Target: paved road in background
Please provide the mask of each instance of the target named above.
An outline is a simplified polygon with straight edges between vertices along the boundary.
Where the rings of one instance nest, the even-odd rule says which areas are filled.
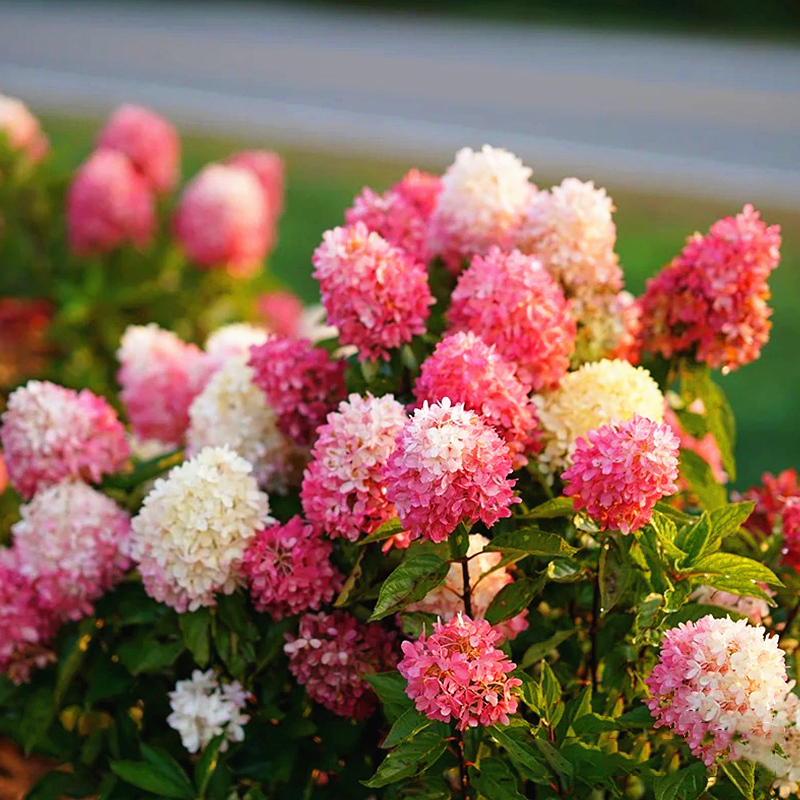
[[[508,147],[549,174],[571,173],[633,188],[723,197],[734,203],[745,199],[800,208],[800,48],[760,43],[583,31],[560,28],[422,20],[287,5],[74,3],[0,2],[0,91],[21,95],[41,110],[105,111],[125,99],[146,103],[199,128],[255,133],[269,139],[382,155],[448,160],[457,146],[487,142]]]

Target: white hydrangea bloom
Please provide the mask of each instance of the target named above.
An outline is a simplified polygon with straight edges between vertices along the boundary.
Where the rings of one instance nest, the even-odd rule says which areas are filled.
[[[276,414],[267,402],[264,393],[253,383],[253,371],[247,364],[248,354],[230,357],[212,377],[204,389],[193,402],[189,411],[190,422],[187,432],[187,455],[192,456],[209,446],[228,446],[252,465],[255,478],[260,486],[270,491],[285,491],[292,480],[299,477],[300,458],[296,450],[276,426]]]
[[[571,457],[577,438],[585,437],[588,432],[613,421],[622,422],[631,418],[635,413],[657,422],[663,421],[665,400],[657,384],[647,370],[620,359],[603,360],[583,365],[580,369],[565,376],[556,390],[543,395],[534,395],[533,400],[537,408],[542,433],[543,449],[539,456],[540,467],[548,476],[571,465]]]
[[[263,344],[269,337],[269,333],[263,328],[247,323],[233,323],[221,327],[210,334],[205,343],[205,352],[216,365],[224,364],[227,359],[240,356],[247,355],[251,346]]]
[[[206,671],[194,670],[191,679],[177,682],[175,688],[169,695],[172,712],[167,718],[167,724],[179,733],[184,747],[191,753],[197,753],[203,749],[217,736],[224,734],[225,738],[219,748],[223,752],[227,750],[229,742],[240,742],[244,740],[244,727],[250,719],[242,710],[246,704],[248,696],[238,681],[221,685],[213,670]]]
[[[230,593],[239,585],[241,562],[248,543],[259,529],[270,523],[268,496],[259,490],[250,464],[227,447],[207,447],[190,460],[172,469],[165,479],[158,479],[132,523],[130,554],[138,563],[144,586],[150,596],[173,607],[180,612],[214,604],[215,592]]]

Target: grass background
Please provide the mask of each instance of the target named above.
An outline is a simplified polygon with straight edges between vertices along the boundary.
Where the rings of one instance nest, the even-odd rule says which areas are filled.
[[[758,361],[728,376],[717,376],[735,410],[739,431],[736,453],[739,473],[737,486],[745,487],[757,481],[764,470],[775,472],[790,466],[800,466],[800,230],[800,214],[763,207],[763,218],[770,223],[781,223],[784,241],[782,263],[771,279],[774,312],[772,337]],[[233,140],[186,134],[183,138],[183,176],[192,177],[207,161],[216,160],[248,145],[278,150],[285,158],[287,171],[286,208],[280,227],[280,239],[268,268],[309,303],[318,300],[317,287],[311,275],[311,256],[324,230],[342,223],[344,210],[365,184],[382,191],[412,166],[440,171],[447,165],[422,161],[415,164],[369,160],[301,150],[275,142]],[[719,217],[738,212],[745,198],[732,199],[730,203],[714,203],[681,198],[616,191],[613,184],[606,187],[617,205],[618,250],[629,290],[640,295],[647,279],[680,250],[686,237],[696,230],[704,231]],[[90,151],[98,120],[43,117],[43,124],[52,142],[56,168],[71,171]],[[543,187],[559,181],[565,176],[547,174],[546,165],[534,165],[536,183]]]

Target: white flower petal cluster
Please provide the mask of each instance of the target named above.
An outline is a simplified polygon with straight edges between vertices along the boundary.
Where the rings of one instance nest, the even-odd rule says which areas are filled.
[[[539,456],[540,467],[548,476],[569,466],[577,438],[586,436],[588,432],[613,421],[621,422],[629,420],[635,413],[657,422],[663,421],[665,400],[656,382],[647,370],[620,359],[602,360],[584,365],[575,372],[568,373],[553,392],[533,397],[538,413],[544,447]]]
[[[292,468],[292,461],[299,461],[294,447],[276,426],[276,415],[263,393],[253,382],[253,371],[247,364],[248,354],[229,357],[212,377],[204,389],[193,402],[189,411],[190,422],[187,432],[187,454],[192,457],[206,447],[227,446],[252,465],[254,476],[259,486],[271,491],[285,491],[293,478],[299,478],[298,464]]]
[[[241,565],[245,549],[257,530],[272,522],[267,495],[259,490],[250,464],[227,447],[208,447],[186,462],[172,469],[165,479],[158,479],[132,523],[131,556],[138,563],[144,586],[150,596],[182,612],[213,605],[215,592],[232,593],[239,584]]]
[[[204,350],[216,365],[223,365],[227,359],[248,354],[251,346],[263,344],[269,338],[269,333],[264,329],[248,323],[233,323],[221,327],[210,334],[206,341]]]
[[[223,752],[227,750],[229,742],[240,742],[244,740],[244,727],[250,719],[242,710],[246,704],[248,695],[237,680],[222,685],[212,669],[207,671],[194,670],[191,679],[177,682],[175,688],[169,695],[172,712],[167,718],[167,724],[179,733],[184,746],[191,754],[200,751],[217,736],[224,734],[225,738],[219,748]]]

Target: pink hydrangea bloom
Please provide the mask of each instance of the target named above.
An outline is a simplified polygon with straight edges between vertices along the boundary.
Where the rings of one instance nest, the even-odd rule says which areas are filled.
[[[412,168],[397,184],[381,195],[366,187],[355,199],[353,206],[344,213],[348,226],[362,221],[369,230],[377,233],[390,244],[404,251],[415,262],[428,263],[432,255],[428,241],[428,227],[441,187],[441,178]]]
[[[56,632],[57,626],[53,610],[37,591],[35,582],[21,573],[17,567],[14,551],[0,549],[0,673],[6,674],[13,683],[22,683],[28,680],[32,671],[55,661],[55,655],[49,647],[49,642]]]
[[[312,451],[312,460],[304,474],[301,496],[304,512],[309,521],[332,538],[343,537],[353,541],[372,532],[397,514],[386,496],[386,488],[382,468],[395,448],[397,436],[408,418],[403,407],[391,394],[379,398],[351,394],[318,430],[318,436]]]
[[[175,218],[175,231],[189,259],[203,269],[225,269],[234,277],[248,277],[257,272],[272,244],[269,218],[263,191],[257,177],[250,171],[241,167],[217,164],[209,164],[185,187]]]
[[[227,164],[245,169],[251,172],[258,180],[264,195],[271,232],[270,241],[274,242],[277,234],[277,224],[283,210],[284,202],[284,166],[282,158],[277,153],[264,150],[246,150],[235,154],[226,160]]]
[[[444,541],[462,521],[470,525],[479,519],[489,528],[500,518],[511,516],[510,506],[518,501],[513,494],[514,481],[508,478],[512,465],[509,450],[494,430],[475,413],[464,408],[463,404],[453,405],[447,397],[439,402],[416,409],[399,434],[396,448],[389,457],[384,468],[387,500],[394,504],[400,519],[413,538],[425,537],[434,542]]]
[[[47,382],[31,381],[10,396],[0,429],[0,439],[11,485],[27,500],[40,488],[54,484],[66,478],[75,478],[96,482],[120,469],[128,459],[130,452],[124,429],[113,408],[103,399],[86,390],[78,392]]]
[[[782,552],[784,561],[800,573],[800,497],[796,496],[786,499],[782,509],[783,548]]]
[[[361,221],[352,226],[336,228],[325,233],[321,244],[313,254],[314,277],[319,281],[322,301],[327,313],[328,321],[339,329],[341,344],[357,346],[361,360],[389,357],[389,350],[411,341],[413,335],[424,333],[430,305],[435,302],[428,286],[426,269],[422,263],[413,261],[402,251],[390,245],[378,234],[370,231]]]
[[[49,148],[48,140],[42,131],[38,120],[20,100],[0,94],[0,135],[5,134],[11,149],[21,152],[28,163],[34,163],[40,161],[45,155]]]
[[[179,177],[180,143],[176,129],[164,118],[151,110],[132,104],[124,104],[112,113],[97,138],[97,147],[124,153],[156,193],[167,193],[175,187]]]
[[[496,551],[484,551],[490,540],[479,534],[471,534],[469,539],[468,556],[468,579],[473,619],[483,619],[486,611],[494,598],[503,587],[513,582],[513,577],[507,567],[497,568],[503,555]],[[464,610],[464,586],[462,564],[453,562],[443,583],[433,589],[421,600],[407,607],[407,611],[419,611],[434,614],[444,621],[448,621]],[[518,615],[494,626],[504,639],[510,640],[529,627],[526,617],[529,613],[526,609]]]
[[[83,483],[67,481],[38,491],[31,502],[20,508],[21,519],[12,526],[14,546],[22,573],[37,582],[39,594],[54,610],[59,619],[78,619],[92,613],[94,602],[120,581],[130,562],[126,554],[131,518],[108,497]]]
[[[486,256],[476,256],[467,270],[462,274],[452,295],[447,317],[451,328],[458,330],[472,330],[517,368],[517,377],[528,389],[533,388],[537,391],[555,387],[569,368],[570,358],[575,346],[576,323],[570,312],[570,307],[558,285],[536,259],[516,251],[506,253],[494,247]]]
[[[344,378],[345,362],[331,359],[326,350],[312,346],[308,340],[274,337],[261,345],[251,348],[249,364],[254,370],[254,382],[264,393],[269,403],[278,415],[278,426],[290,439],[303,446],[313,444],[317,429],[346,393]]]
[[[741,739],[758,738],[763,730],[769,727],[775,711],[781,707],[789,690],[783,652],[779,649],[777,636],[767,636],[764,628],[751,626],[745,620],[717,619],[707,615],[695,623],[682,623],[665,634],[657,664],[646,681],[653,696],[647,703],[657,727],[669,727],[675,733],[684,737],[691,751],[709,767],[718,757],[730,759],[732,750]]]
[[[769,604],[765,599],[758,597],[742,596],[704,585],[695,590],[688,599],[699,604],[716,606],[747,617],[755,625],[761,624],[762,620],[769,616]],[[760,583],[759,587],[771,596],[775,593],[765,584]]]
[[[455,719],[459,730],[480,725],[488,727],[497,724],[509,725],[509,715],[517,710],[517,700],[514,690],[523,684],[520,679],[508,676],[517,666],[496,646],[501,634],[484,620],[474,621],[460,613],[448,622],[437,621],[434,625],[434,632],[428,637],[423,633],[418,642],[402,642],[403,657],[398,666],[399,673],[408,681],[406,693],[415,703],[416,708],[430,719],[445,722]]]
[[[273,525],[258,532],[245,551],[242,569],[256,608],[267,612],[276,620],[310,610],[318,610],[323,603],[329,603],[342,584],[341,575],[331,562],[332,545],[299,516],[294,516],[284,525]]]
[[[768,472],[762,475],[762,485],[749,488],[740,499],[755,501],[755,506],[750,516],[744,525],[750,531],[766,537],[771,536],[788,499],[794,497],[800,498],[800,483],[795,469],[787,469],[775,476]]]
[[[449,334],[442,339],[430,357],[423,363],[414,390],[418,405],[425,401],[432,403],[446,397],[481,415],[504,439],[512,455],[514,467],[519,468],[527,462],[527,455],[538,452],[540,446],[537,435],[537,420],[535,407],[529,398],[526,389],[516,377],[514,368],[497,353],[495,347],[488,345],[472,331]]]
[[[117,355],[120,365],[118,380],[122,388],[120,399],[136,435],[143,439],[155,439],[174,444],[181,442],[189,423],[189,409],[193,400],[201,391],[209,376],[209,363],[207,355],[195,345],[185,343],[174,334],[151,323],[146,326],[130,326],[125,331]]]
[[[701,457],[709,466],[715,480],[721,484],[727,483],[728,477],[723,467],[721,452],[716,440],[711,432],[706,433],[701,439],[696,438],[683,429],[677,416],[668,403],[665,407],[664,422],[669,425],[673,432],[678,437],[680,449],[690,451]],[[688,410],[694,413],[703,414],[705,409],[701,399],[692,404]],[[681,490],[688,490],[688,486],[683,478],[679,478],[678,485]]]
[[[66,216],[70,248],[78,255],[85,257],[100,255],[129,242],[142,250],[150,244],[156,223],[153,192],[142,176],[138,174],[127,156],[114,150],[102,149],[95,151],[76,173],[68,190]]]
[[[304,307],[301,299],[291,291],[277,290],[260,295],[257,301],[257,310],[269,331],[282,337],[293,337],[298,335],[302,320]]]
[[[648,280],[645,294],[642,299],[644,348],[668,358],[680,353],[692,353],[697,360],[726,372],[737,368],[757,358],[768,339],[771,310],[767,305],[770,294],[767,280],[780,261],[780,226],[766,226],[752,206],[746,205],[741,213],[715,222],[706,237],[697,233],[689,239],[682,252],[654,278]]]
[[[604,529],[617,529],[624,533],[638,530],[650,521],[653,508],[658,500],[677,491],[675,481],[678,476],[678,440],[668,425],[634,414],[628,421],[614,422],[588,432],[587,439],[578,438],[572,458],[572,466],[563,472],[564,494],[573,497],[574,508],[583,510]]]
[[[345,611],[337,610],[329,613],[306,614],[300,618],[298,635],[287,634],[284,649],[289,658],[289,669],[300,684],[304,686],[310,698],[340,716],[362,721],[377,709],[378,701],[364,675],[393,669],[397,662],[396,635],[375,624],[364,624]]]

